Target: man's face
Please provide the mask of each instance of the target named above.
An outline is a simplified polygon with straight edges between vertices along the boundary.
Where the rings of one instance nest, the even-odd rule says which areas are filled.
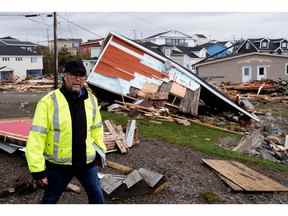
[[[72,91],[77,92],[79,93],[81,89],[82,88],[83,88],[86,81],[86,77],[84,76],[73,75],[69,73],[65,73],[64,78],[64,82],[65,80],[64,84],[66,88]]]

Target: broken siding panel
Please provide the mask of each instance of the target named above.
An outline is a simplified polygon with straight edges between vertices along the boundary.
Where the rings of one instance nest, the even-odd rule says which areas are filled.
[[[114,93],[116,93],[120,95],[127,95],[129,92],[130,87],[130,83],[128,81],[121,79],[112,77],[108,77],[99,73],[91,73],[90,76],[90,82],[94,85],[98,87]]]
[[[160,71],[164,71],[164,64],[160,61],[153,57],[147,54],[144,54],[144,55],[140,62],[143,64],[148,66],[156,70]]]
[[[135,77],[134,79],[130,81],[131,86],[135,87],[139,89],[142,89],[144,87],[145,83],[152,83],[159,86],[162,84],[162,81],[157,79],[150,78],[142,75],[142,74],[135,73]]]
[[[165,74],[152,68],[140,63],[139,59],[133,56],[128,54],[122,50],[119,49],[115,47],[109,45],[109,46],[100,61],[107,61],[112,62],[113,66],[118,67],[127,71],[131,73],[133,73],[137,72],[146,76],[151,77],[153,76],[159,79],[165,78],[166,76]],[[96,70],[97,72],[97,68],[96,66]]]
[[[200,85],[192,79],[187,75],[185,74],[181,71],[176,68],[173,67],[168,70],[169,78],[169,79],[174,81],[184,86],[185,87],[190,89],[194,91],[200,88]]]
[[[131,45],[130,44],[115,36],[113,36],[112,41],[117,43],[118,44],[119,44],[137,53],[141,55],[144,55],[144,51],[143,51],[136,47]]]
[[[102,63],[99,63],[97,71],[101,74],[109,77],[120,78],[128,81],[134,78],[134,76],[129,74],[130,73],[125,73],[117,69],[110,64],[105,62],[100,62]]]

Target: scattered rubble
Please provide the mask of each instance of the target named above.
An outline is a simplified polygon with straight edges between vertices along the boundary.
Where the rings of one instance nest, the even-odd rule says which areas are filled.
[[[34,91],[49,91],[53,89],[53,86],[54,82],[51,78],[47,79],[48,78],[43,78],[41,79],[26,80],[16,81],[0,81],[0,91],[15,91],[19,92]]]

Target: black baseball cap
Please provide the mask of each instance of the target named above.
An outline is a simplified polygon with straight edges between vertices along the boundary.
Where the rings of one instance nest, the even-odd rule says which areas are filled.
[[[64,73],[67,73],[78,76],[86,76],[86,70],[84,65],[82,61],[80,60],[72,60],[74,61],[69,61],[65,63],[64,68]]]

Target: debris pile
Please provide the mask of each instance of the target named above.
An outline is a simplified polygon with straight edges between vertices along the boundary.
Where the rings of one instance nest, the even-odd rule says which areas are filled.
[[[108,152],[114,152],[119,150],[122,153],[127,153],[129,148],[136,144],[140,144],[139,135],[139,130],[136,124],[136,120],[129,120],[127,126],[123,129],[121,125],[115,125],[112,121],[106,120],[104,122],[104,143],[106,144]],[[23,151],[26,144],[27,138],[32,124],[32,120],[27,118],[20,119],[2,120],[0,122],[0,148],[10,154],[12,154],[18,150]]]
[[[18,81],[0,81],[0,91],[15,91],[19,92],[34,91],[48,91],[53,89],[53,85],[54,81],[51,79],[43,78],[41,79],[26,80]]]
[[[148,104],[148,108],[145,100],[140,100],[135,103],[130,103],[126,102],[116,101],[117,102],[107,107],[107,111],[118,113],[124,113],[137,119],[145,118],[150,120],[151,123],[159,124],[163,121],[170,122],[174,122],[181,125],[186,126],[190,126],[192,123],[200,125],[211,128],[216,128],[220,130],[228,132],[237,134],[241,134],[247,130],[247,128],[241,128],[239,124],[239,119],[237,115],[237,119],[233,114],[224,113],[222,114],[227,116],[213,115],[215,116],[210,117],[203,115],[199,115],[198,118],[194,118],[191,116],[185,116],[178,112],[164,107],[157,108]],[[234,122],[230,121],[233,120]]]
[[[240,152],[258,156],[264,159],[271,160],[277,162],[288,164],[288,143],[287,128],[284,126],[287,124],[287,120],[279,118],[273,117],[270,112],[265,114],[267,115],[262,116],[262,120],[258,125],[258,129],[254,130],[242,137],[237,146],[230,147],[235,151],[239,151]]]
[[[154,193],[164,187],[166,181],[165,176],[161,174],[147,169],[141,168],[137,170],[114,162],[108,161],[108,167],[119,170],[124,173],[119,175],[117,174],[102,174],[100,178],[102,188],[106,197],[111,198],[126,198],[131,196],[142,195],[149,193]]]
[[[134,145],[140,143],[139,136],[139,131],[136,125],[136,120],[129,120],[127,126],[124,131],[121,125],[115,125],[112,121],[108,120],[104,120],[104,142],[106,145],[108,153],[109,152],[119,151],[122,153],[127,153],[129,149],[130,148]]]

